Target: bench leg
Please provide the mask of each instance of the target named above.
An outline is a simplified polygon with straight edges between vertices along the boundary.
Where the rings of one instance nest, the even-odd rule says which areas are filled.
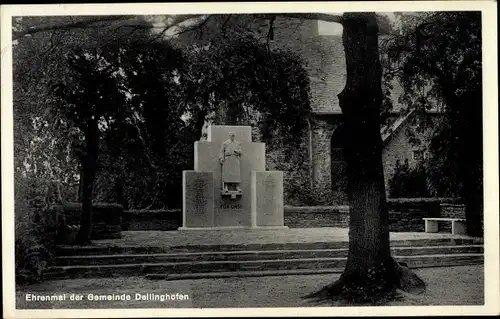
[[[466,233],[464,222],[460,221],[452,221],[452,234],[455,235],[465,235]]]
[[[438,231],[438,222],[433,220],[426,220],[425,223],[425,232],[428,233],[437,233]]]

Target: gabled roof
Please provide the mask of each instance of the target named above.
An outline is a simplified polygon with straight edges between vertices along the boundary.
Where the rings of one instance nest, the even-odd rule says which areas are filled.
[[[398,117],[395,121],[390,124],[383,127],[382,126],[381,133],[383,142],[385,142],[391,137],[393,133],[397,131],[400,127],[414,112],[414,110],[411,110],[404,115]]]
[[[395,121],[383,127],[382,127],[381,131],[382,139],[384,143],[388,141],[399,129],[414,113],[415,115],[415,109],[412,109],[398,117]],[[441,113],[433,108],[432,110],[428,110],[427,113],[436,115]]]

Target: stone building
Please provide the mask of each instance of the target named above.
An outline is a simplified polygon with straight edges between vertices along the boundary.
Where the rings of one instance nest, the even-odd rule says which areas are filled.
[[[304,139],[304,149],[300,152],[305,152],[308,156],[303,168],[308,172],[306,177],[313,191],[317,193],[322,197],[327,199],[324,204],[341,204],[346,202],[346,164],[343,158],[340,137],[342,133],[342,116],[337,96],[344,87],[346,78],[345,57],[340,32],[336,35],[329,35],[319,34],[319,21],[277,18],[273,25],[273,31],[270,35],[269,44],[271,49],[276,48],[285,48],[299,54],[304,59],[305,67],[309,74],[311,90],[311,105],[313,114],[310,120],[307,135]],[[412,113],[404,114],[400,111],[402,107],[397,100],[402,91],[397,84],[391,92],[393,107],[386,126],[380,128],[384,143],[383,158],[386,187],[394,172],[395,164],[399,160],[402,164],[406,158],[411,166],[428,154],[425,147],[425,143],[420,146],[412,146],[405,132],[408,127]],[[270,151],[269,156],[273,157],[268,162],[282,163],[280,169],[283,169],[283,159],[275,152]],[[297,177],[295,169],[289,169],[288,174],[288,182]],[[268,26],[262,26],[262,32],[268,32]]]

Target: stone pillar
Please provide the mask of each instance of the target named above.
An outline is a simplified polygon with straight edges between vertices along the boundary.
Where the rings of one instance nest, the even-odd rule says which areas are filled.
[[[252,226],[262,227],[263,226],[283,226],[284,220],[283,187],[283,172],[279,171],[255,171],[252,172],[251,181],[252,188],[251,192],[252,212]]]
[[[333,131],[335,127],[327,117],[316,116],[312,124],[312,152],[313,188],[318,191],[328,196],[331,191],[331,161],[330,142]]]
[[[183,171],[183,228],[194,227],[214,227],[214,186],[213,188],[214,179],[213,172]]]

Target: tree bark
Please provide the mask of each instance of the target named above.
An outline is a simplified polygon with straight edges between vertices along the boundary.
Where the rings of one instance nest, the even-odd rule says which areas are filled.
[[[482,123],[482,84],[474,89],[470,89],[467,93],[461,96],[456,95],[456,87],[461,88],[465,86],[465,81],[473,81],[460,72],[457,76],[457,81],[453,81],[452,77],[440,76],[440,82],[443,96],[450,109],[447,114],[450,119],[457,127],[453,128],[454,134],[458,139],[459,144],[457,160],[459,177],[462,184],[461,192],[460,196],[464,203],[465,208],[466,230],[467,235],[474,237],[483,237],[483,231],[483,146]],[[477,78],[481,79],[480,75]]]
[[[128,206],[128,202],[124,195],[124,186],[125,182],[123,177],[119,176],[116,180],[115,182],[115,186],[116,202],[122,206],[124,210],[128,210],[129,208]]]
[[[89,119],[85,131],[85,142],[86,140],[85,152],[82,163],[82,174],[83,172],[82,181],[83,181],[82,188],[82,210],[80,224],[80,229],[75,239],[74,243],[80,245],[86,245],[91,244],[92,220],[92,198],[93,190],[97,167],[97,163],[99,147],[99,131],[97,119]]]
[[[474,237],[483,237],[483,231],[483,162],[482,107],[472,107],[475,105],[482,105],[482,88],[481,89],[471,92],[470,96],[462,102],[460,109],[460,130],[459,130],[461,145],[459,152],[459,170],[463,184],[461,196],[464,202],[465,207],[466,227],[467,235]]]
[[[79,177],[78,188],[77,201],[78,203],[82,203],[83,195],[83,173],[84,175],[83,168],[83,156],[80,156],[80,160]]]
[[[380,132],[380,112],[382,101],[381,79],[382,75],[378,47],[378,29],[375,13],[346,13],[343,17],[343,43],[346,56],[347,79],[345,88],[338,96],[343,115],[346,134],[344,140],[344,150],[347,163],[348,181],[348,199],[350,208],[349,249],[346,267],[339,280],[308,296],[305,298],[332,299],[343,299],[349,302],[360,303],[377,303],[395,297],[397,288],[415,292],[425,291],[425,283],[406,267],[400,266],[391,256],[390,247],[388,210],[385,193],[382,157],[382,140]]]
[[[194,131],[195,136],[195,140],[198,141],[201,139],[203,132],[203,128],[205,124],[206,118],[208,112],[204,109],[196,112],[195,117],[195,122],[194,127],[195,133]]]

